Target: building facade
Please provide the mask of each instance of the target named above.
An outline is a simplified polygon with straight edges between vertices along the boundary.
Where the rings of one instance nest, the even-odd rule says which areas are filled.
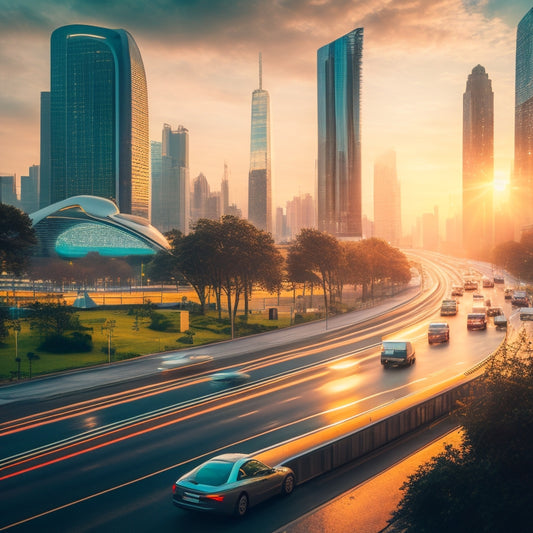
[[[463,217],[463,248],[466,254],[471,257],[483,257],[491,250],[494,244],[494,226],[493,203],[494,179],[494,97],[491,82],[485,70],[481,65],[476,65],[468,77],[466,88],[463,98],[463,203],[462,207]]]
[[[513,217],[516,221],[515,238],[519,239],[521,226],[533,223],[533,211],[531,207],[533,203],[533,7],[520,21],[517,28],[516,53],[515,88],[515,137],[514,170],[511,182],[512,194]]]
[[[260,53],[259,60],[259,88],[252,93],[251,124],[250,166],[248,188],[248,220],[258,228],[270,232],[272,231],[271,182],[271,156],[270,133],[270,103],[268,91],[262,89],[262,62]]]
[[[401,197],[400,184],[397,176],[396,159],[396,153],[392,150],[388,150],[376,158],[374,165],[374,236],[383,239],[393,246],[399,246],[401,239]]]
[[[41,92],[40,134],[40,150],[39,193],[39,209],[51,204],[50,181],[51,164],[50,155],[50,137],[51,133],[50,126],[50,92]]]
[[[50,146],[50,202],[54,203],[72,196],[88,194],[110,199],[116,202],[121,212],[150,219],[149,149],[147,85],[141,54],[132,36],[126,31],[83,25],[70,25],[56,29],[51,37]]]
[[[162,134],[162,140],[159,153],[153,151],[157,146],[152,142],[152,222],[160,231],[165,232],[176,229],[185,234],[189,232],[190,214],[189,155],[189,131],[181,125],[175,130],[168,124],[164,124]]]
[[[29,172],[27,176],[21,176],[20,181],[20,209],[29,214],[39,210],[39,186],[40,170],[39,165],[33,165],[29,168]]]
[[[320,48],[317,53],[318,111],[318,182],[317,187],[318,229],[340,237],[362,237],[361,143],[360,124],[361,70],[363,39],[363,28],[359,28]]]

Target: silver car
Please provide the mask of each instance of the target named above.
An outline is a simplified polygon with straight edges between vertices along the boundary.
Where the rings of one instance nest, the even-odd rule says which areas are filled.
[[[280,494],[286,496],[292,493],[295,485],[295,477],[293,471],[289,468],[280,466],[271,468],[250,455],[233,453],[217,456],[205,462],[178,479],[172,488],[174,505],[180,508],[201,511],[216,512],[244,516],[249,508],[275,495]]]

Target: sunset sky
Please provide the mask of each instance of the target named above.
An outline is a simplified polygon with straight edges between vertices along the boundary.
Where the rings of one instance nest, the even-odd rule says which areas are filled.
[[[357,27],[364,27],[362,107],[363,213],[372,218],[373,163],[376,156],[388,148],[395,149],[402,190],[403,231],[409,232],[417,217],[439,205],[441,221],[459,210],[461,201],[462,99],[468,75],[478,63],[487,70],[495,94],[495,175],[500,190],[509,178],[512,163],[514,131],[514,80],[516,25],[532,6],[531,0],[103,0],[0,0],[0,173],[27,174],[29,165],[39,163],[40,92],[50,88],[50,33],[59,26],[77,23],[127,29],[137,42],[143,58],[148,84],[151,140],[161,140],[162,124],[184,125],[190,133],[190,176],[204,172],[213,190],[219,190],[225,161],[230,167],[230,199],[246,212],[250,138],[251,93],[258,87],[258,52],[263,52],[263,86],[271,95],[273,210],[300,193],[315,193],[315,163],[317,152],[316,87],[316,49]]]

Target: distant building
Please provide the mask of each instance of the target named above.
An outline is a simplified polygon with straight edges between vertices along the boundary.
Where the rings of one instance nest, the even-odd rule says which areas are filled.
[[[41,104],[40,127],[40,147],[39,192],[39,209],[51,204],[50,179],[51,167],[50,138],[51,134],[50,127],[50,92],[41,92]]]
[[[515,89],[515,137],[514,170],[511,182],[512,192],[513,217],[516,221],[515,238],[520,239],[520,227],[533,223],[533,211],[531,207],[533,203],[533,9],[532,7],[519,23],[517,29],[516,52]]]
[[[211,193],[210,187],[206,177],[203,173],[200,173],[193,181],[191,197],[191,217],[193,223],[203,218],[212,219],[216,220],[221,217],[220,210],[220,193]]]
[[[363,38],[363,28],[358,28],[319,49],[317,53],[318,115],[318,229],[340,237],[361,237],[362,233],[361,144],[360,104],[361,90],[361,69]]]
[[[162,141],[150,141],[150,173],[151,195],[151,223],[161,231],[160,224],[160,214],[162,206],[161,194],[162,182]]]
[[[9,175],[10,174],[0,175],[0,203],[2,203],[14,206],[18,208],[19,204],[16,191],[16,178],[15,174]]]
[[[374,165],[374,236],[383,239],[393,246],[399,246],[401,239],[401,203],[400,184],[397,177],[396,160],[396,153],[392,150],[388,150],[376,158]]]
[[[439,222],[438,209],[435,205],[433,213],[425,213],[422,215],[421,226],[422,242],[421,244],[423,249],[433,251],[439,251],[440,247],[439,230]]]
[[[144,218],[121,213],[112,201],[98,197],[88,196],[76,196],[61,201],[46,207],[30,215],[38,240],[35,255],[42,257],[58,256],[68,259],[84,257],[91,252],[97,252],[102,256],[113,257],[152,256],[160,251],[169,249],[169,244],[161,233],[147,222]]]
[[[224,163],[224,172],[223,177],[221,182],[220,203],[220,209],[222,215],[228,215],[229,207],[229,171],[227,163]]]
[[[272,228],[271,183],[271,156],[270,133],[270,104],[268,91],[262,89],[262,62],[260,53],[259,58],[259,88],[252,93],[251,126],[250,165],[248,187],[248,220],[258,228],[270,232]]]
[[[275,242],[280,243],[284,242],[288,239],[287,230],[287,218],[283,211],[283,207],[277,207],[275,213]]]
[[[180,125],[177,130],[173,130],[169,124],[164,124],[162,133],[161,154],[157,154],[158,146],[152,143],[152,222],[160,231],[165,232],[176,229],[185,234],[189,232],[190,214],[189,145],[189,134],[187,129]]]
[[[493,202],[494,178],[494,96],[490,80],[482,65],[476,65],[468,77],[466,88],[463,99],[463,248],[468,256],[480,258],[485,257],[494,245],[494,225]]]
[[[123,214],[133,214],[150,220],[149,150],[147,85],[141,54],[132,36],[126,31],[83,25],[70,25],[56,29],[51,37],[50,146],[50,201],[54,203],[76,195],[93,195],[114,200]]]
[[[20,181],[20,208],[27,213],[33,213],[39,209],[39,172],[40,170],[39,165],[32,165],[29,169],[29,176],[21,176]]]
[[[294,198],[286,203],[286,235],[288,239],[292,240],[296,238],[303,228],[315,228],[315,204],[311,194],[304,194]]]

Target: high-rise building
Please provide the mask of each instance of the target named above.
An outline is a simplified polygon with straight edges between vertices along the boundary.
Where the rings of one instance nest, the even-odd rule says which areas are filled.
[[[228,215],[229,205],[229,171],[227,163],[224,163],[224,172],[223,177],[221,182],[220,201],[220,209],[222,215]]]
[[[39,208],[45,207],[51,204],[50,181],[50,173],[51,169],[50,164],[50,102],[50,92],[41,92],[40,142],[40,154],[39,177]]]
[[[161,189],[162,185],[161,181],[162,177],[162,141],[150,141],[150,174],[151,196],[151,224],[161,231],[160,224],[160,216],[162,204],[161,197]]]
[[[160,143],[159,154],[156,144],[152,141],[152,224],[162,232],[166,232],[175,229],[187,234],[189,230],[190,214],[189,159],[189,135],[187,129],[180,125],[177,130],[173,130],[169,124],[164,124],[162,134],[162,143]]]
[[[150,210],[148,107],[146,77],[140,52],[132,36],[125,30],[82,25],[71,25],[57,28],[51,35],[50,146],[50,202],[55,202],[77,195],[93,195],[114,200],[122,213],[137,215],[150,220]]]
[[[19,204],[16,192],[16,174],[0,174],[0,203],[11,205],[19,208]]]
[[[271,185],[271,156],[270,133],[270,104],[268,91],[262,89],[262,61],[260,53],[259,58],[259,88],[253,91],[251,113],[251,133],[250,164],[248,188],[248,220],[260,229],[270,232],[272,228]]]
[[[318,111],[318,184],[317,188],[318,216],[318,229],[341,237],[362,237],[361,145],[360,122],[361,70],[363,38],[363,28],[359,28],[320,48],[317,53]]]
[[[520,227],[533,223],[533,211],[531,207],[533,203],[533,9],[532,7],[519,23],[517,29],[516,53],[515,90],[515,141],[514,170],[511,183],[512,193],[513,218],[517,221],[515,232],[515,237],[520,236]]]
[[[39,165],[32,165],[29,169],[29,175],[20,177],[20,206],[23,211],[29,214],[39,210],[39,178],[40,170]]]
[[[466,254],[473,257],[484,257],[492,248],[494,243],[493,232],[493,210],[494,164],[493,160],[494,144],[494,97],[491,82],[485,70],[481,65],[476,65],[468,77],[466,88],[463,98],[463,240],[463,248]]]
[[[193,180],[191,198],[191,218],[193,223],[202,218],[207,218],[208,212],[208,206],[210,194],[210,187],[206,177],[202,172]]]
[[[376,158],[374,165],[374,236],[382,239],[394,246],[399,246],[401,238],[401,205],[400,184],[397,177],[396,160],[396,154],[394,150],[388,150]]]
[[[295,239],[303,228],[315,228],[315,204],[313,198],[310,194],[303,194],[303,195],[292,197],[294,198],[286,203],[286,236],[290,239]]]

